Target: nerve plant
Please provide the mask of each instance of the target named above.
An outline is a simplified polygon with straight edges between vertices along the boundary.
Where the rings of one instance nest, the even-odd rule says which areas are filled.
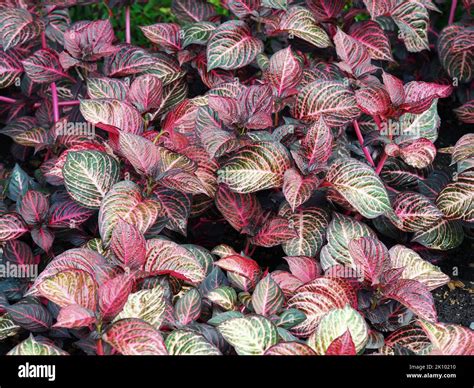
[[[0,219],[1,265],[41,266],[37,279],[7,277],[0,280],[0,338],[12,346],[8,354],[126,354],[184,355],[255,354],[277,355],[398,354],[473,354],[474,332],[462,326],[439,322],[431,291],[450,282],[450,277],[429,261],[433,253],[452,250],[471,235],[474,218],[474,139],[471,133],[461,137],[455,145],[439,150],[435,145],[440,124],[437,105],[445,98],[456,105],[457,121],[474,123],[470,87],[474,68],[471,2],[453,3],[447,26],[438,32],[430,20],[442,17],[432,0],[306,0],[222,0],[225,14],[218,14],[213,5],[202,0],[173,0],[171,10],[175,22],[139,26],[150,47],[136,47],[131,31],[130,8],[133,1],[106,1],[111,18],[124,17],[126,42],[119,42],[109,19],[71,22],[68,7],[95,1],[49,1],[8,0],[0,7],[0,104],[4,134],[14,140],[0,175],[3,183]],[[235,246],[214,238],[201,247],[188,235],[199,236],[210,223],[218,233],[224,222],[237,232]],[[454,175],[436,167],[437,152],[451,153]],[[263,252],[272,252],[271,270],[259,262]],[[467,11],[460,21],[453,23],[456,7]]]

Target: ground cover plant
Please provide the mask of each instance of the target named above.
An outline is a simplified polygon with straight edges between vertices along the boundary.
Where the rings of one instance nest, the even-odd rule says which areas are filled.
[[[473,355],[474,335],[468,324],[440,319],[433,294],[444,286],[446,292],[469,289],[468,261],[472,246],[474,214],[474,102],[471,98],[474,64],[472,2],[417,0],[292,0],[184,0],[160,1],[5,0],[0,7],[0,128],[2,147],[0,219],[1,266],[0,293],[0,349],[3,354],[178,355],[301,355],[422,354]],[[157,13],[162,16],[145,25],[137,24],[133,15]],[[104,11],[103,19],[71,20],[71,15],[97,14]],[[472,306],[464,307],[472,322]]]

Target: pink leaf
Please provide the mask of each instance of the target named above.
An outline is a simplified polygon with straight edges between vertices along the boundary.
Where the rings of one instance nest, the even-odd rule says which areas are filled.
[[[57,322],[52,326],[55,327],[69,328],[72,329],[82,327],[89,326],[94,323],[96,319],[93,311],[76,304],[72,304],[61,309],[57,318]]]
[[[37,191],[29,190],[23,197],[18,204],[18,212],[23,218],[27,224],[32,225],[38,224],[42,222],[47,215],[49,207],[49,202],[48,197],[44,194]]]
[[[121,220],[119,220],[114,229],[112,235],[110,246],[115,255],[123,267],[127,267],[133,270],[141,268],[146,259],[146,242],[143,235],[134,225]]]
[[[354,261],[355,266],[363,271],[364,279],[374,285],[380,283],[380,278],[383,272],[390,268],[390,260],[387,248],[377,239],[370,237],[362,237],[360,238],[351,240],[348,247],[350,256]]]
[[[100,286],[98,292],[98,303],[100,312],[104,320],[109,320],[116,316],[122,309],[126,302],[128,297],[132,290],[134,283],[134,276],[132,275],[123,274],[107,281]]]
[[[283,258],[287,261],[290,268],[291,273],[299,279],[303,283],[307,283],[321,276],[321,268],[318,262],[314,258],[306,256],[288,256]]]
[[[255,285],[260,273],[260,267],[257,262],[252,259],[239,255],[231,255],[218,260],[214,264],[223,269],[227,271],[244,277],[250,280]]]
[[[344,334],[334,340],[329,346],[326,351],[325,355],[356,355],[356,349],[349,330],[347,330]]]

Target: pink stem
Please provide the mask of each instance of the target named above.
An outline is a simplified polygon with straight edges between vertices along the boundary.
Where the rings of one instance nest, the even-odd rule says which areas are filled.
[[[358,123],[356,119],[355,121],[354,119],[353,124],[357,137],[365,156],[367,160],[371,165],[375,167],[375,164],[368,150],[363,144],[364,144],[364,140]]]
[[[17,102],[17,100],[7,97],[0,96],[0,102],[3,102],[13,104]]]
[[[54,121],[55,123],[59,121],[59,105],[57,92],[57,88],[55,82],[51,83],[52,100],[53,104],[53,113]]]
[[[389,156],[385,153],[384,152],[380,160],[379,161],[375,171],[377,175],[381,172],[386,161],[388,157]]]
[[[59,107],[70,106],[75,106],[80,104],[80,101],[78,100],[72,100],[70,101],[59,101],[58,104]],[[41,106],[41,102],[38,102],[33,105],[34,108],[38,108]]]
[[[448,21],[448,25],[454,24],[453,23],[454,21],[457,4],[457,0],[452,0],[451,6],[450,13]]]
[[[126,30],[125,33],[126,43],[129,44],[131,43],[131,35],[130,16],[130,6],[127,6],[125,10],[125,26]]]

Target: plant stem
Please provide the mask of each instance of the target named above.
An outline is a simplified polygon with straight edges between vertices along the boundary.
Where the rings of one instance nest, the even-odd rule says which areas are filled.
[[[104,355],[103,349],[103,345],[102,340],[100,337],[97,341],[97,350],[96,348],[97,355],[102,356]]]
[[[55,82],[51,83],[52,100],[53,106],[53,111],[54,123],[58,122],[59,120],[59,108],[58,101],[57,88]]]
[[[58,106],[62,107],[65,106],[75,106],[80,104],[80,101],[78,100],[72,100],[70,101],[58,101]],[[34,108],[38,108],[42,105],[41,102],[38,102],[33,105]]]
[[[379,161],[375,171],[377,175],[381,172],[386,161],[388,157],[388,155],[384,152],[380,160]]]
[[[274,127],[276,128],[278,126],[279,120],[279,112],[276,112],[274,118]]]
[[[13,104],[17,102],[17,100],[13,99],[8,97],[0,96],[0,102],[3,102]]]
[[[130,6],[127,6],[125,10],[125,27],[126,29],[125,33],[126,37],[126,43],[129,44],[131,43],[131,35],[130,16]]]
[[[359,142],[363,152],[367,160],[371,165],[375,167],[375,164],[368,150],[363,144],[364,144],[364,140],[358,123],[357,120],[354,120],[353,123],[354,128]]]
[[[448,21],[448,25],[449,25],[453,24],[455,16],[457,5],[457,0],[452,0],[451,6],[450,13]]]

